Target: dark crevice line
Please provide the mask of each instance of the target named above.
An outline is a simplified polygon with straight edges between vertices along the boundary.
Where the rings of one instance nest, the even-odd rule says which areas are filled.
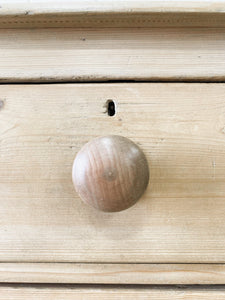
[[[0,81],[0,85],[25,85],[23,84],[30,85],[44,85],[65,84],[100,84],[129,83],[182,83],[191,83],[195,84],[202,83],[210,84],[215,83],[222,84],[220,83],[225,83],[225,78],[220,80],[218,79],[207,80],[205,79],[195,79],[197,80],[191,79],[185,79],[187,80],[181,79],[176,79],[167,80],[169,79],[162,80],[164,79],[148,80],[127,80],[123,79],[119,80],[115,79],[116,80],[86,80],[82,81],[76,80],[72,81],[68,80],[52,80],[48,81],[47,79],[42,81],[35,80],[33,81],[29,80],[29,81],[24,80],[16,81],[1,81],[1,78]]]
[[[11,260],[13,261],[0,261],[0,268],[2,264],[49,264],[55,265],[56,264],[72,264],[77,265],[81,264],[86,265],[84,264],[103,265],[185,265],[201,265],[224,265],[225,267],[225,262],[133,262],[135,261],[129,262],[119,262],[121,261],[115,262],[105,262],[99,261],[101,262],[95,261],[89,261],[91,262],[83,261],[34,261],[15,261]]]
[[[178,291],[184,290],[189,291],[225,291],[225,284],[202,285],[182,285],[178,284],[174,285],[166,285],[158,284],[160,285],[153,284],[155,285],[147,284],[80,284],[49,283],[18,283],[0,283],[0,287],[19,288],[24,288],[31,289],[35,288],[40,289],[63,289],[61,288],[70,289],[79,289],[83,288],[88,290],[93,288],[102,290],[113,289],[117,289],[122,290],[126,289],[137,290],[146,290],[148,289],[150,290],[171,291],[169,290]]]

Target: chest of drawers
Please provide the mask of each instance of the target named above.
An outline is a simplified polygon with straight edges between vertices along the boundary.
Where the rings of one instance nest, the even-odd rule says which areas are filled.
[[[113,299],[121,295],[122,299],[149,299],[149,292],[153,299],[168,299],[171,292],[177,300],[186,297],[222,297],[223,289],[194,290],[191,286],[180,294],[177,288],[151,290],[151,285],[209,285],[225,283],[225,86],[225,1],[150,1],[135,2],[131,1],[66,1],[62,3],[48,1],[16,2],[3,2],[0,12],[0,131],[0,278],[4,297],[31,297],[31,294],[58,299],[67,289],[63,284],[91,284],[92,298],[106,297],[107,291],[106,287],[94,285],[116,284],[108,293]],[[130,139],[141,149],[146,157],[150,172],[149,185],[137,203],[125,211],[113,213],[104,213],[84,204],[74,189],[71,175],[73,162],[79,150],[88,142],[94,138],[108,135],[119,135]],[[75,297],[90,299],[90,287],[68,292],[68,299]],[[50,285],[44,294],[37,289],[43,284],[60,284],[55,295]],[[14,292],[17,283],[34,284],[31,290],[26,286]],[[114,113],[109,112],[109,103],[114,103]]]

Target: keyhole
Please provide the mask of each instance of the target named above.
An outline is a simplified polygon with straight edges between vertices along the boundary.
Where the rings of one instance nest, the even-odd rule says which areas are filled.
[[[115,102],[112,100],[108,100],[107,103],[107,111],[109,116],[114,116],[116,112],[115,107]]]

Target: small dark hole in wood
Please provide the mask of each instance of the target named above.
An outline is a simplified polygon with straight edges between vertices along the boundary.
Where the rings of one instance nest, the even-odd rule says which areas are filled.
[[[115,106],[115,102],[112,100],[108,100],[107,103],[107,111],[109,116],[114,116],[116,112]]]

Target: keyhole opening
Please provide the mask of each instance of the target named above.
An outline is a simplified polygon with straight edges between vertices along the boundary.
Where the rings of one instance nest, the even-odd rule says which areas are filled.
[[[116,106],[114,101],[112,100],[108,100],[107,103],[107,110],[108,116],[114,116],[116,112]]]

